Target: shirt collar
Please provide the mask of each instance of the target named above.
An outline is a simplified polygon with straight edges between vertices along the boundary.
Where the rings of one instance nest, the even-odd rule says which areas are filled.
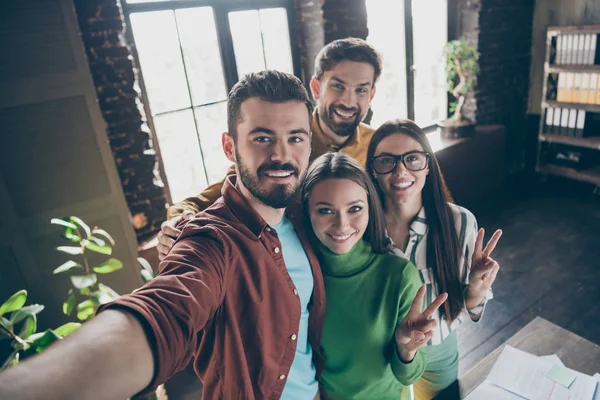
[[[424,235],[427,231],[427,224],[425,211],[424,207],[422,207],[418,214],[414,219],[410,226],[409,231],[413,232],[416,234],[420,235]]]
[[[313,141],[315,138],[322,144],[330,151],[336,152],[343,148],[358,145],[361,138],[359,132],[360,123],[357,127],[354,133],[344,144],[340,146],[333,143],[325,133],[321,127],[319,118],[317,110],[315,110],[311,121],[311,129],[313,136]]]

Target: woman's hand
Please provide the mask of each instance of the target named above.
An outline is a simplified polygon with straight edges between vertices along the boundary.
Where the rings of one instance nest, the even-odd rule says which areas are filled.
[[[487,291],[489,290],[496,278],[499,267],[498,263],[489,256],[496,246],[502,234],[502,230],[497,230],[483,249],[483,242],[485,231],[482,227],[478,232],[475,244],[475,247],[472,259],[469,277],[469,284],[466,296],[466,303],[467,309],[471,309],[480,304]]]
[[[447,294],[443,293],[439,296],[421,313],[420,310],[426,291],[426,287],[424,284],[419,290],[412,304],[409,312],[397,328],[395,333],[395,337],[398,350],[398,354],[400,359],[405,362],[411,362],[417,350],[427,343],[427,342],[433,335],[433,330],[437,325],[437,321],[429,319],[447,299]]]

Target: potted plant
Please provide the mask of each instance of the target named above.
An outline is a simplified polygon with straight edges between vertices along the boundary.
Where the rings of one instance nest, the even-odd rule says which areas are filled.
[[[465,137],[472,136],[474,130],[475,122],[464,116],[463,109],[466,97],[475,87],[479,68],[478,60],[480,53],[465,40],[455,40],[447,43],[444,49],[444,53],[446,60],[446,70],[448,90],[457,101],[450,103],[450,112],[454,114],[449,118],[437,124],[442,130],[443,136],[450,137]]]

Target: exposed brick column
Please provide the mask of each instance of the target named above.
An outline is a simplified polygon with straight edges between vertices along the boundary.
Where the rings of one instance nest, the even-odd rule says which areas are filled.
[[[323,6],[323,16],[325,24],[325,45],[337,39],[349,37],[356,37],[366,39],[368,34],[366,4],[365,0],[325,0]]]
[[[324,45],[323,8],[323,0],[295,0],[295,4],[297,19],[296,23],[297,39],[297,43],[300,50],[301,73],[300,77],[307,87],[314,71],[314,61],[318,53]]]
[[[458,0],[458,36],[467,40],[480,51],[480,72],[474,97],[468,99],[465,107],[466,115],[474,119],[480,124],[504,124],[507,128],[507,172],[513,172],[523,168],[525,159],[526,119],[528,96],[531,43],[533,23],[534,0],[521,0],[508,2],[501,0]]]
[[[138,239],[142,240],[151,236],[160,230],[160,225],[165,218],[166,201],[164,187],[157,170],[157,158],[152,146],[151,135],[145,123],[145,116],[141,105],[139,89],[133,63],[133,58],[124,38],[124,20],[119,0],[74,0],[82,36],[90,68],[96,88],[100,108],[108,127],[107,133]]]

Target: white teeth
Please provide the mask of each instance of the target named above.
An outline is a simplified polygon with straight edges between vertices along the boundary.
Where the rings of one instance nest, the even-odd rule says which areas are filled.
[[[266,174],[271,177],[286,177],[291,176],[293,172],[289,171],[273,172],[272,170],[271,172],[267,172]]]
[[[337,110],[335,110],[336,113],[341,116],[345,118],[350,118],[354,116],[354,113],[345,113],[341,111]]]
[[[404,189],[412,185],[413,185],[414,182],[401,182],[397,184],[392,184],[392,187],[403,189]]]
[[[335,240],[337,240],[342,241],[347,239],[352,236],[352,234],[348,234],[348,235],[339,236],[333,235],[330,236]]]

